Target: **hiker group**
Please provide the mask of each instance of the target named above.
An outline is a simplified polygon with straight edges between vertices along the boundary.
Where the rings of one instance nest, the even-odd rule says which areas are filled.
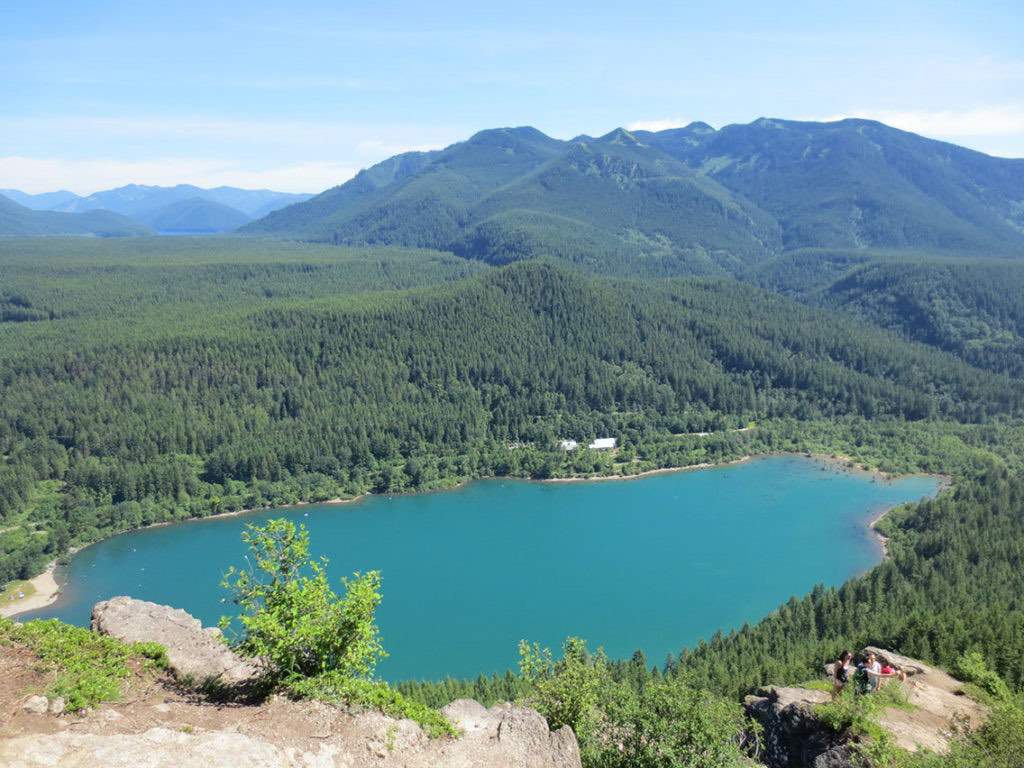
[[[874,652],[869,651],[856,657],[849,650],[844,650],[833,666],[833,694],[838,695],[852,681],[855,693],[864,694],[878,690],[889,680],[895,678],[902,681],[906,679],[906,673],[888,662],[883,664]]]

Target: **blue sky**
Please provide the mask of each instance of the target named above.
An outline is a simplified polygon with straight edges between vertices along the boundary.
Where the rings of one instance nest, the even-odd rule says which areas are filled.
[[[519,2],[514,4],[391,2],[140,2],[0,0],[0,186],[36,192],[65,187],[81,194],[126,183],[224,185],[316,192],[343,181],[358,170],[401,150],[444,146],[486,127],[531,124],[556,137],[605,133],[616,126],[665,127],[699,119],[716,126],[768,116],[811,120],[863,116],[1002,156],[1024,157],[1024,6],[1019,2],[749,2]]]

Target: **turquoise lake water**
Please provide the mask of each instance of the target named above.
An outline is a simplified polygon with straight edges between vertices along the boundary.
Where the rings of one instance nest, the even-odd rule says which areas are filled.
[[[347,505],[317,505],[190,522],[116,536],[79,552],[68,566],[66,586],[58,603],[22,618],[54,617],[85,625],[93,603],[120,593],[183,608],[210,625],[230,608],[218,584],[227,566],[243,561],[242,527],[273,517],[287,517],[308,525],[314,553],[329,555],[332,582],[356,570],[381,570],[384,598],[378,616],[388,657],[377,670],[388,680],[469,676],[515,668],[520,638],[557,647],[567,635],[579,635],[618,659],[642,648],[651,663],[711,635],[759,619],[793,595],[802,595],[819,583],[836,585],[878,563],[882,553],[866,522],[886,507],[935,494],[936,478],[913,476],[887,483],[799,457],[772,457],[714,469],[666,474],[619,482],[543,483],[508,480],[482,480],[453,491],[403,496],[372,496]]]

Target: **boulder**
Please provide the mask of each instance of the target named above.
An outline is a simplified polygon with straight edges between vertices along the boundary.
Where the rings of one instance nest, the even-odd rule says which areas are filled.
[[[22,706],[23,711],[35,714],[45,714],[48,710],[49,702],[45,696],[37,695],[33,695],[26,700]]]
[[[533,709],[509,704],[497,704],[488,709],[474,700],[462,699],[448,705],[442,711],[462,733],[461,738],[452,743],[452,757],[458,757],[458,761],[444,764],[501,768],[507,764],[526,768],[545,768],[549,766],[580,766],[581,760],[576,738],[572,730],[566,726],[551,732],[545,719]]]
[[[241,658],[229,649],[216,628],[203,628],[201,622],[182,610],[122,596],[95,604],[92,614],[92,627],[94,631],[114,637],[126,642],[155,642],[165,647],[171,672],[183,683],[200,687],[242,688],[254,683],[260,677],[260,669],[252,661]]]
[[[831,698],[828,693],[800,688],[772,686],[761,690],[757,696],[748,696],[745,700],[746,713],[764,727],[762,758],[770,768],[802,768],[807,765],[816,768],[838,768],[844,764],[836,760],[842,745],[840,737],[821,724],[814,713],[814,705],[828,702]]]

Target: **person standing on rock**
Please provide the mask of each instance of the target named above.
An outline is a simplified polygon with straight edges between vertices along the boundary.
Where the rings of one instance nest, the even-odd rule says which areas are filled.
[[[844,650],[840,655],[833,668],[833,695],[838,696],[850,678],[851,666],[853,655],[849,650]]]

